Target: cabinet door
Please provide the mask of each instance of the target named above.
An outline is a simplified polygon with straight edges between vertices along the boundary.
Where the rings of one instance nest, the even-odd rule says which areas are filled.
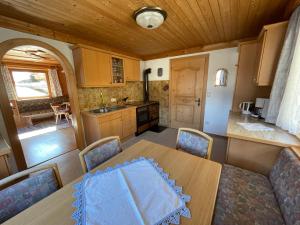
[[[98,60],[98,52],[93,50],[83,48],[82,50],[83,70],[83,75],[82,73],[83,79],[83,85],[86,86],[95,86],[99,85],[101,80],[100,75],[100,68]]]
[[[73,54],[76,74],[79,86],[84,87],[93,87],[110,86],[112,81],[111,76],[111,58],[109,54],[103,53],[99,51],[83,48],[78,48],[73,50]]]
[[[132,109],[125,110],[122,112],[123,128],[123,137],[127,137],[135,134],[136,130],[136,108],[130,108]]]
[[[97,52],[97,61],[99,65],[99,72],[100,76],[99,83],[100,86],[109,86],[112,84],[111,67],[111,59],[110,55],[105,53],[99,52]]]
[[[115,57],[117,56],[112,56],[111,59],[112,80],[112,84],[116,86],[120,85],[124,85],[125,83],[125,81],[124,76],[125,78],[124,71],[124,60],[123,58]]]
[[[139,60],[129,59],[126,58],[125,61],[125,76],[127,81],[139,81],[140,79],[140,62]]]
[[[106,121],[104,121],[100,122],[100,128],[101,138],[103,138],[111,136],[119,136],[121,139],[123,136],[122,123],[122,119],[121,117],[110,120]]]
[[[271,86],[276,72],[278,61],[280,56],[283,43],[287,27],[287,23],[283,22],[284,23],[280,23],[267,26],[264,28],[265,30],[263,34],[258,41],[259,48],[258,49],[258,56],[259,62],[258,62],[256,82],[259,86]]]

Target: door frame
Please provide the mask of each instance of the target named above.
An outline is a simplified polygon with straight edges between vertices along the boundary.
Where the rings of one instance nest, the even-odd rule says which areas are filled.
[[[45,50],[59,61],[65,73],[69,97],[70,105],[72,112],[73,124],[77,146],[78,148],[82,149],[85,145],[83,132],[83,128],[81,119],[80,112],[77,89],[77,83],[75,75],[73,68],[67,58],[58,50],[54,47],[44,42],[32,39],[24,38],[16,38],[7,40],[0,43],[0,58],[1,60],[8,51],[13,48],[20,46],[27,45],[31,45],[40,47],[45,49]],[[4,122],[13,154],[15,158],[16,164],[19,171],[27,169],[27,166],[24,155],[20,140],[19,141],[16,125],[13,117],[13,113],[6,90],[2,74],[2,71],[0,71],[0,109],[2,113]]]
[[[195,58],[205,58],[205,63],[204,82],[202,94],[202,100],[203,104],[201,106],[200,125],[200,130],[203,131],[204,117],[205,112],[206,94],[207,87],[208,73],[209,58],[209,54],[200,54],[202,55],[189,56],[176,58],[170,59],[170,69],[169,88],[170,92],[169,93],[169,125],[171,128],[172,120],[171,112],[172,114],[172,107],[173,107],[171,103],[173,91],[172,90],[172,76],[173,78],[172,71],[172,62],[177,61],[182,59]]]

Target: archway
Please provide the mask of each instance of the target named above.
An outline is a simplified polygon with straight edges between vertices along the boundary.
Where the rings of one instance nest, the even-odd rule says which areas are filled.
[[[73,123],[77,145],[80,149],[84,147],[84,143],[83,130],[80,113],[77,90],[76,79],[73,68],[65,56],[58,50],[52,46],[44,42],[32,39],[22,38],[12,39],[0,43],[0,59],[2,59],[6,52],[15,47],[27,45],[31,45],[40,47],[44,49],[59,61],[65,72],[67,83],[67,88],[69,95],[69,99],[72,111]],[[5,87],[3,77],[0,70],[0,110],[1,110],[6,128],[11,146],[16,162],[18,170],[23,170],[27,168],[26,162],[18,136],[17,129],[14,121],[13,114]]]

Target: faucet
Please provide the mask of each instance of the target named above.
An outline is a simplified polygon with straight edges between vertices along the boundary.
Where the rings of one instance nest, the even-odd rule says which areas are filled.
[[[103,92],[101,90],[100,94],[101,102],[101,107],[104,107],[104,103]]]

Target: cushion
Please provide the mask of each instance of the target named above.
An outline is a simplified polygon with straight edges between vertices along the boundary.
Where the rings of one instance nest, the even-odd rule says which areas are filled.
[[[287,149],[282,150],[277,161],[271,170],[269,178],[276,196],[277,200],[279,204],[284,218],[287,225],[300,225],[300,160],[291,150],[286,148]]]
[[[20,182],[11,186],[0,191],[0,224],[12,217],[49,195],[56,191],[59,187],[54,171],[52,169],[48,169],[40,173],[33,175],[33,176],[23,180]]]
[[[50,103],[55,104],[56,104],[69,101],[68,100],[68,97],[64,96],[60,96],[62,97],[49,98],[41,99],[36,99],[17,101],[17,103],[18,109],[20,113],[26,113],[34,111],[48,110],[52,110],[50,104]]]
[[[283,219],[271,185],[267,177],[247,170],[228,165],[224,165],[222,170],[216,204],[213,224],[218,225],[281,225],[285,224]]]
[[[107,142],[102,145],[95,148],[84,155],[84,159],[86,163],[87,169],[89,171],[91,170],[97,166],[111,158],[120,152],[121,152],[121,148],[118,140],[114,140]]]
[[[208,144],[209,143],[208,140],[202,137],[198,134],[191,132],[184,131],[180,131],[178,139],[177,148],[178,148],[194,155],[202,157],[206,157],[207,156]]]

